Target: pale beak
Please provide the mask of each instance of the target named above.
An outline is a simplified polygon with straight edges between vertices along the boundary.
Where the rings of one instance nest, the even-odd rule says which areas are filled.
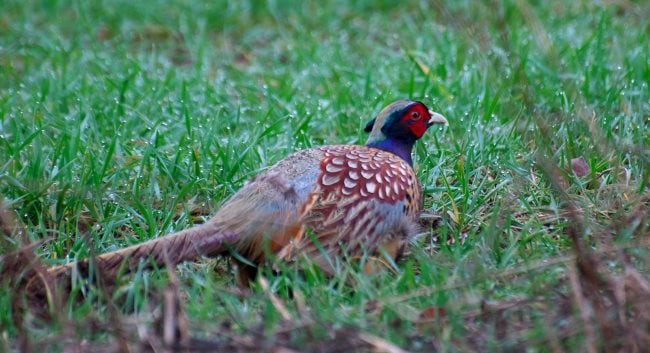
[[[429,113],[431,117],[428,123],[429,126],[435,124],[443,124],[447,125],[448,123],[447,119],[442,115],[436,112],[429,110]]]

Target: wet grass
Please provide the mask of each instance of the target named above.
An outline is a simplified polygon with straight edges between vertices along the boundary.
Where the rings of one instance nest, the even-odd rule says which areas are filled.
[[[283,1],[210,2],[44,1],[6,1],[0,5],[0,193],[30,242],[46,240],[35,252],[49,266],[137,243],[190,226],[213,213],[243,183],[294,150],[323,144],[364,142],[363,126],[388,102],[401,98],[420,99],[449,118],[449,127],[429,133],[416,150],[417,170],[425,190],[425,206],[442,217],[399,266],[400,271],[367,278],[348,265],[333,279],[291,268],[265,277],[269,283],[245,294],[237,291],[226,261],[207,259],[179,267],[175,280],[192,337],[216,339],[222,350],[282,347],[315,351],[390,349],[454,351],[579,351],[609,347],[589,324],[589,295],[577,289],[575,278],[589,277],[575,257],[584,258],[576,242],[593,251],[602,276],[621,276],[634,268],[647,278],[648,262],[646,205],[650,173],[650,52],[648,45],[650,6],[642,2],[555,2],[535,4],[524,1],[405,3],[367,1],[314,3]],[[68,303],[46,324],[30,316],[17,326],[11,307],[22,295],[5,284],[0,301],[0,337],[5,347],[62,350],[88,339],[119,351],[120,343],[145,341],[142,332],[157,332],[153,323],[171,279],[165,269],[130,276],[114,294],[90,289],[82,303]],[[582,156],[589,169],[584,177],[573,174],[571,160]],[[21,245],[20,241],[8,236],[1,244],[5,253]],[[645,302],[629,298],[633,314]],[[577,227],[580,241],[570,237],[572,227]],[[118,333],[117,326],[141,328]],[[623,252],[627,262],[611,254]]]

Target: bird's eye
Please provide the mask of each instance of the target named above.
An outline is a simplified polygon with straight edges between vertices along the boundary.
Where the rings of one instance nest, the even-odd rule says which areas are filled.
[[[411,114],[411,118],[412,120],[416,120],[420,119],[420,113],[418,112],[412,112]]]

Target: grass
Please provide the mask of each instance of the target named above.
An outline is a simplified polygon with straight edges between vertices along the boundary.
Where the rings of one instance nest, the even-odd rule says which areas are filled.
[[[18,326],[11,308],[22,294],[5,284],[0,297],[0,340],[5,349],[63,350],[74,345],[109,343],[109,350],[125,349],[121,343],[138,341],[134,331],[115,329],[130,324],[152,331],[164,289],[177,284],[192,337],[217,338],[222,346],[244,351],[280,347],[309,351],[395,349],[389,343],[410,351],[580,351],[606,347],[609,342],[597,341],[573,274],[588,275],[574,258],[576,241],[571,236],[573,227],[605,268],[601,275],[619,276],[628,265],[606,249],[627,247],[632,266],[648,280],[647,219],[629,217],[642,207],[649,188],[650,102],[650,6],[641,1],[528,3],[523,1],[374,2],[212,1],[10,1],[0,3],[0,194],[31,242],[47,239],[36,251],[46,264],[53,265],[120,248],[188,227],[210,214],[246,181],[294,150],[325,144],[364,142],[363,126],[385,105],[396,98],[417,98],[448,117],[450,127],[429,132],[416,149],[417,170],[425,191],[425,207],[442,215],[438,225],[415,246],[396,274],[388,272],[368,278],[347,265],[331,280],[309,271],[300,276],[293,267],[265,277],[268,282],[249,293],[237,292],[226,260],[206,260],[181,266],[171,278],[165,269],[131,276],[112,294],[90,289],[82,303],[69,303],[45,324],[32,316]],[[571,174],[571,159],[583,156],[590,170],[584,178]],[[4,237],[2,253],[15,249],[21,241]],[[569,212],[579,208],[580,218]]]

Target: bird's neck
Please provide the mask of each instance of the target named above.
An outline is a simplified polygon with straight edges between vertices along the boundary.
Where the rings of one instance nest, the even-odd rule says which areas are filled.
[[[410,165],[413,166],[411,154],[413,146],[415,141],[412,142],[398,141],[389,138],[382,140],[373,142],[366,144],[366,146],[383,150],[394,154],[400,157]]]

